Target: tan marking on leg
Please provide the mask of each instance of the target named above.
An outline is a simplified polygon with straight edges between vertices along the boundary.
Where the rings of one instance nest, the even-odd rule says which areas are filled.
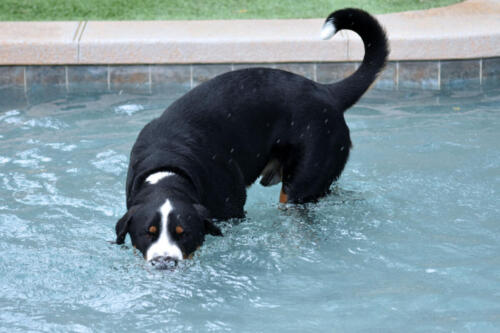
[[[288,202],[288,198],[287,194],[283,191],[283,187],[280,192],[279,202],[282,203],[286,203]]]

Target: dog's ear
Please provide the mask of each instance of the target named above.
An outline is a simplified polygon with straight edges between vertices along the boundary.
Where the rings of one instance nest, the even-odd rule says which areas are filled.
[[[116,244],[123,244],[127,233],[128,233],[129,229],[129,225],[133,215],[136,209],[136,206],[132,206],[125,214],[116,224],[115,228],[116,234]]]
[[[215,236],[223,236],[223,235],[219,227],[218,227],[211,221],[207,219],[204,220],[205,229],[205,233],[208,234]]]
[[[215,236],[223,236],[223,235],[220,229],[211,221],[210,216],[211,215],[208,209],[204,206],[200,204],[195,204],[193,205],[200,217],[203,219],[205,231],[205,234],[209,234]]]

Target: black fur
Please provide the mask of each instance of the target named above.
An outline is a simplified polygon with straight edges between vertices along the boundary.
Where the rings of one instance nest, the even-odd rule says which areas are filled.
[[[191,209],[202,206],[215,218],[224,219],[244,216],[243,208],[246,200],[246,190],[261,174],[270,161],[276,161],[272,168],[266,168],[262,184],[271,185],[282,179],[283,189],[291,203],[301,203],[315,200],[327,194],[330,186],[340,175],[348,159],[351,141],[343,113],[357,101],[374,81],[386,62],[388,47],[384,31],[375,19],[366,12],[356,9],[344,9],[331,13],[326,22],[333,20],[337,30],[352,29],[362,37],[365,47],[365,54],[362,64],[353,75],[337,83],[324,85],[285,71],[265,68],[245,69],[226,73],[198,86],[173,103],[162,115],[145,126],[132,149],[127,184],[127,208],[146,206],[155,213],[166,198]],[[146,177],[156,171],[173,170],[178,176],[166,178],[155,185],[144,184]],[[200,233],[220,234],[220,230],[211,230],[211,225],[203,228]],[[135,224],[144,225],[148,222],[134,217],[127,225]],[[117,237],[122,241],[123,231],[117,225]],[[196,240],[201,246],[202,237]],[[133,244],[135,236],[131,233]]]

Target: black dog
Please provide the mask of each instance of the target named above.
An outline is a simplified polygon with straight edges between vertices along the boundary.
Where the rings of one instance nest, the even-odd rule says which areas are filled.
[[[358,33],[364,42],[365,54],[362,64],[352,76],[333,84],[320,84],[289,72],[265,68],[245,69],[226,73],[200,85],[173,103],[162,115],[145,126],[132,149],[126,187],[128,212],[116,224],[117,244],[123,243],[127,233],[131,235],[132,244],[141,251],[146,259],[161,266],[189,257],[203,242],[206,234],[222,235],[218,227],[211,222],[210,218],[224,219],[244,216],[243,208],[246,200],[246,189],[262,174],[262,185],[267,186],[282,182],[280,202],[301,203],[313,201],[327,194],[330,186],[340,175],[348,159],[351,142],[348,128],[342,114],[357,101],[374,81],[385,64],[388,53],[388,45],[384,31],[375,19],[366,12],[356,9],[343,9],[333,13],[327,18],[322,30],[322,38],[328,39],[341,29],[349,29]]]

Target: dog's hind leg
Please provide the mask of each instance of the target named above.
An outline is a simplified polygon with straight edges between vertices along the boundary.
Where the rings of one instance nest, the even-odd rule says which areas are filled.
[[[285,164],[283,168],[283,185],[280,196],[280,202],[299,203],[313,202],[329,193],[329,189],[331,185],[340,175],[347,161],[349,154],[349,144],[342,144],[337,148],[338,144],[335,144],[326,151],[320,144],[311,144],[305,149],[303,154],[295,159],[295,163]]]
[[[280,203],[302,203],[313,202],[329,193],[329,188],[334,179],[329,176],[324,176],[318,171],[311,170],[307,171],[304,170],[294,174],[289,181],[284,181],[280,194]],[[327,168],[329,165],[323,165],[322,168]]]
[[[288,203],[288,196],[284,191],[284,189],[283,186],[280,192],[279,202],[282,203]]]

